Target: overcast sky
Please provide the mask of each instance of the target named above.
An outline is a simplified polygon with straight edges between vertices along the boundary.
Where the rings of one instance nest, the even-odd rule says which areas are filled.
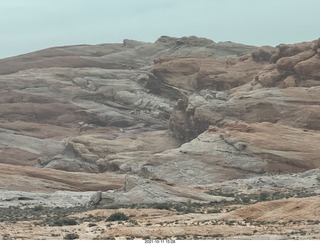
[[[159,37],[163,35],[178,37],[194,35],[211,39],[215,41],[231,41],[256,45],[270,45],[274,46],[280,43],[292,43],[317,39],[320,35],[320,0],[315,0],[0,0],[0,58],[12,56],[54,46],[81,44],[92,44],[120,42],[124,39],[132,39],[142,41],[153,42]]]

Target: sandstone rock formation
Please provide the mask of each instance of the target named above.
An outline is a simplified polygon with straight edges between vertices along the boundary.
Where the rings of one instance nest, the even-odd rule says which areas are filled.
[[[6,208],[10,206],[27,207],[42,204],[48,207],[60,206],[67,207],[95,205],[106,207],[133,204],[145,204],[174,202],[195,203],[221,203],[237,201],[237,197],[226,197],[226,194],[248,194],[303,189],[315,198],[309,202],[318,201],[319,172],[320,110],[319,40],[287,45],[256,47],[228,42],[219,43],[203,38],[191,37],[175,38],[163,36],[153,43],[126,40],[121,44],[82,45],[52,48],[15,57],[0,60],[0,206]],[[245,207],[227,217],[244,219]],[[207,192],[221,191],[223,195],[212,195]],[[252,219],[261,220],[254,213]],[[229,238],[237,235],[230,232]],[[265,209],[265,204],[257,207]]]

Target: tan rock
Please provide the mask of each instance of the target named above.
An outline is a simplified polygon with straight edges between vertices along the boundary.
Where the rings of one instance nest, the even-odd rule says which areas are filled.
[[[296,83],[297,83],[295,76],[289,76],[283,80],[279,85],[279,88],[285,88],[292,87],[296,87]]]
[[[268,66],[267,66],[261,71],[259,73],[255,78],[255,81],[260,83],[263,87],[273,87],[277,86],[278,82],[281,80],[282,76],[278,69],[277,69],[276,65],[272,64]]]
[[[76,137],[70,140],[69,144],[73,149],[77,155],[85,160],[97,165],[99,168],[100,172],[109,171],[117,171],[119,170],[130,171],[146,160],[150,155],[179,146],[179,142],[170,137],[167,131],[156,131],[143,133],[138,136],[134,135],[130,136],[126,136],[114,139],[111,139],[98,134],[94,135],[84,135]]]
[[[207,58],[181,57],[169,57],[157,62],[151,71],[149,76],[152,77],[151,82],[156,78],[156,82],[171,86],[188,91],[195,91],[203,89],[222,90],[227,90],[237,86],[239,86],[251,81],[263,64],[255,62],[250,59],[238,62],[234,60],[233,62],[227,61],[223,61]],[[154,92],[159,92],[156,88],[154,88]]]
[[[118,189],[124,186],[124,175],[103,173],[105,174],[95,174],[75,172],[67,172],[59,170],[49,169],[41,169],[32,167],[3,164],[0,164],[0,177],[1,175],[0,189],[3,189],[15,191],[36,192],[43,193],[52,193],[59,190],[62,191],[105,191],[114,189]]]
[[[312,197],[308,198],[296,199],[292,198],[268,202],[259,203],[236,210],[231,214],[235,216],[240,216],[251,220],[260,221],[279,221],[286,222],[291,220],[292,221],[315,220],[319,220],[320,214],[320,208],[318,202],[320,201],[319,197]]]
[[[276,52],[276,48],[269,46],[261,46],[263,47],[258,47],[260,48],[256,51],[253,51],[251,54],[253,60],[257,62],[269,62],[270,59],[272,55]]]
[[[300,172],[320,167],[320,165],[317,160],[318,156],[318,150],[313,146],[320,138],[320,133],[317,131],[306,131],[302,129],[294,128],[280,124],[262,123],[247,124],[238,122],[240,123],[234,123],[228,124],[222,129],[219,131],[246,144],[245,151],[248,155],[252,155],[260,157],[268,161],[268,171],[273,171],[280,170],[284,172]],[[274,136],[276,131],[276,136]]]
[[[304,61],[310,58],[315,55],[315,52],[311,49],[309,49],[303,52],[302,52],[290,57],[284,57],[279,59],[276,63],[277,67],[279,70],[290,71],[294,68],[294,66],[300,62]]]
[[[198,95],[191,95],[184,106],[189,109],[184,110],[174,109],[170,119],[170,127],[173,131],[175,136],[180,139],[186,141],[194,138],[207,129],[209,125],[221,126],[231,121],[242,120],[249,123],[262,122],[269,122],[273,123],[280,122],[294,127],[298,127],[306,129],[319,130],[318,121],[319,108],[318,97],[320,91],[318,87],[305,88],[299,87],[289,87],[285,89],[273,88],[263,88],[247,91],[236,90],[228,96],[228,100],[224,101],[219,99],[200,99]]]
[[[314,55],[314,56],[304,61],[299,62],[299,63],[294,66],[294,70],[296,71],[299,76],[307,78],[314,78],[319,79],[320,77],[320,58],[318,55]]]

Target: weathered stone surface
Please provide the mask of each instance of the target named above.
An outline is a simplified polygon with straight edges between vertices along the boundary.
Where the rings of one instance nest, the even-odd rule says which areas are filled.
[[[178,187],[167,185],[165,182],[161,183],[140,178],[136,176],[131,176],[126,178],[125,186],[123,190],[113,191],[113,190],[102,193],[101,200],[99,204],[108,206],[113,205],[119,205],[123,204],[128,205],[133,204],[154,203],[183,202],[191,201],[204,202],[216,202],[232,200],[232,198],[217,196],[213,196],[203,193],[199,192],[198,190],[187,187],[180,186]]]
[[[164,36],[158,39],[155,43],[147,43],[128,40],[124,40],[122,44],[83,45],[59,47],[51,48],[27,54],[0,60],[0,74],[8,74],[17,72],[23,70],[38,68],[59,67],[77,68],[84,67],[96,67],[106,69],[135,69],[147,65],[158,57],[171,55],[176,56],[212,56],[216,58],[224,58],[229,55],[236,57],[250,52],[257,47],[229,42],[223,42],[215,43],[211,40],[203,38],[193,37],[188,37],[176,38]]]
[[[282,57],[288,57],[293,56],[297,54],[305,51],[313,47],[314,43],[310,42],[301,42],[303,43],[289,44],[281,44],[277,46],[277,50],[276,51],[272,56],[270,60],[271,63],[275,63]]]
[[[100,172],[109,171],[119,171],[126,172],[137,171],[142,163],[152,154],[180,146],[180,143],[172,138],[166,130],[158,131],[146,132],[140,135],[135,135],[129,131],[123,131],[123,135],[119,134],[118,138],[111,138],[107,136],[99,135],[85,135],[73,138],[69,143],[73,150],[75,151],[76,155],[81,157],[85,161],[90,162],[96,166]]]
[[[77,192],[88,191],[106,191],[112,189],[117,189],[123,187],[125,175],[104,173],[105,174],[96,174],[80,172],[69,172],[45,168],[36,168],[28,166],[0,164],[0,175],[1,173],[0,189],[11,191],[20,191],[38,193],[52,193],[56,191],[73,191]]]
[[[300,172],[319,168],[318,157],[320,107],[319,40],[297,44],[258,48],[229,42],[217,43],[207,39],[194,37],[174,38],[163,36],[154,43],[149,43],[127,40],[120,44],[85,45],[53,48],[16,57],[0,60],[0,189],[8,191],[2,203],[9,202],[15,205],[29,197],[37,204],[46,199],[51,199],[47,204],[67,206],[67,192],[53,193],[57,191],[72,191],[70,206],[87,203],[105,205],[176,201],[180,202],[195,201],[206,202],[223,200],[223,198],[207,194],[202,191],[216,184],[224,193],[237,192],[245,184],[257,184],[257,191],[262,189],[256,177],[262,177],[272,191],[272,179],[283,188],[288,188],[293,176],[274,178],[267,174]],[[310,173],[310,181],[306,184],[316,191],[318,177]],[[300,187],[309,177],[300,177],[292,186]],[[238,180],[243,183],[230,184]]]
[[[55,207],[66,208],[80,206],[87,206],[91,204],[97,204],[97,198],[98,192],[83,192],[61,191],[57,191],[51,194],[37,193],[26,192],[18,191],[14,191],[0,190],[0,208],[6,208],[11,206],[28,207],[34,207],[40,205],[44,207],[50,207],[54,208]]]
[[[311,49],[303,52],[302,52],[290,57],[284,57],[279,59],[276,63],[279,70],[290,71],[292,71],[295,65],[310,58],[315,55],[315,52]]]
[[[91,196],[89,204],[93,204],[94,205],[98,204],[101,200],[102,193],[103,192],[99,191],[95,193]]]
[[[320,140],[320,133],[317,131],[306,131],[302,129],[294,128],[280,124],[265,123],[258,123],[248,124],[242,122],[228,123],[222,128],[210,126],[208,130],[200,135],[195,139],[182,145],[179,149],[175,149],[156,154],[141,168],[140,175],[153,179],[159,179],[178,184],[191,185],[203,185],[234,178],[245,178],[268,172],[284,172],[288,173],[297,172],[301,172],[320,167],[317,158],[320,156],[318,150],[314,145]],[[276,131],[278,136],[273,136]]]
[[[253,60],[257,62],[268,62],[272,56],[277,50],[276,48],[269,46],[262,46],[257,50],[252,52],[251,55]]]
[[[317,131],[308,131],[283,125],[280,123],[274,124],[265,122],[261,123],[247,124],[238,122],[240,123],[231,123],[224,126],[218,133],[222,133],[222,135],[232,138],[231,144],[237,148],[237,144],[240,142],[245,146],[239,149],[244,150],[247,155],[255,156],[267,160],[268,166],[264,169],[267,171],[300,172],[320,167],[316,159],[319,157],[317,149],[313,145],[320,140],[320,133]],[[213,126],[213,133],[215,136],[217,128]],[[277,132],[277,137],[274,136],[273,132]],[[211,129],[209,128],[209,134]]]
[[[306,82],[306,80],[311,79],[319,80],[320,76],[318,71],[320,62],[319,61],[319,54],[317,50],[319,49],[319,39],[311,42],[306,42],[288,45],[282,44],[278,46],[276,52],[271,56],[270,61],[271,65],[266,67],[262,70],[259,73],[255,78],[255,81],[259,83],[265,87],[273,87],[277,86],[281,88],[285,88],[295,86],[306,86],[310,87],[318,84]],[[289,76],[292,81],[294,78],[295,82],[291,81],[289,85],[287,79]],[[252,52],[253,58],[260,55],[253,53]]]
[[[190,95],[187,101],[180,100],[183,105],[175,107],[170,119],[170,127],[173,131],[175,136],[180,139],[186,141],[194,138],[207,129],[209,125],[214,125],[221,126],[230,121],[242,120],[249,123],[262,122],[269,122],[273,123],[280,122],[295,127],[314,130],[319,130],[318,122],[319,118],[318,113],[320,109],[318,98],[320,90],[318,86],[316,87],[304,88],[290,87],[286,89],[270,88],[257,89],[250,91],[235,91],[230,94],[227,101],[219,99],[208,98],[207,94],[214,94],[214,92],[208,91],[203,91],[199,94]]]
[[[277,85],[281,80],[283,77],[284,76],[280,73],[275,64],[271,64],[263,68],[255,78],[255,81],[262,85],[264,87],[273,87]]]
[[[217,91],[226,90],[242,85],[253,79],[259,70],[263,67],[262,63],[255,62],[249,59],[243,61],[229,60],[223,61],[210,58],[180,57],[168,57],[156,61],[154,66],[149,75],[149,86],[153,92],[160,94],[168,92],[168,90],[176,88],[186,92],[197,91],[204,89],[217,90]]]
[[[259,203],[252,206],[245,207],[235,211],[232,215],[244,216],[250,220],[261,221],[294,221],[302,221],[309,218],[309,221],[318,220],[320,215],[320,209],[318,203],[320,199],[317,197],[309,197],[311,198],[297,199],[286,199],[275,201],[270,202],[272,203]],[[271,208],[274,211],[267,211]]]
[[[306,60],[300,62],[294,66],[294,68],[298,75],[302,77],[312,78],[320,80],[320,70],[319,72],[320,67],[320,59],[319,55],[315,55],[310,58]]]
[[[320,183],[319,178],[320,169],[318,168],[301,173],[279,174],[284,172],[279,171],[274,174],[261,175],[245,179],[237,179],[214,184],[205,186],[205,189],[209,189],[222,190],[226,188],[232,188],[234,192],[243,193],[265,191],[273,192],[286,190],[290,190],[301,189],[306,192],[317,192],[319,188]]]

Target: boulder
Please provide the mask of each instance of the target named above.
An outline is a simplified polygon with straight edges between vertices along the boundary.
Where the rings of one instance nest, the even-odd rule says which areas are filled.
[[[305,51],[297,54],[293,56],[287,57],[283,57],[279,59],[276,63],[277,67],[279,70],[288,71],[292,71],[295,65],[310,58],[315,55],[315,52],[311,49],[309,49]]]
[[[315,55],[310,58],[306,60],[300,62],[294,66],[294,69],[300,77],[305,78],[309,78],[320,79],[320,70],[319,72],[320,66],[320,57],[317,55]]]

